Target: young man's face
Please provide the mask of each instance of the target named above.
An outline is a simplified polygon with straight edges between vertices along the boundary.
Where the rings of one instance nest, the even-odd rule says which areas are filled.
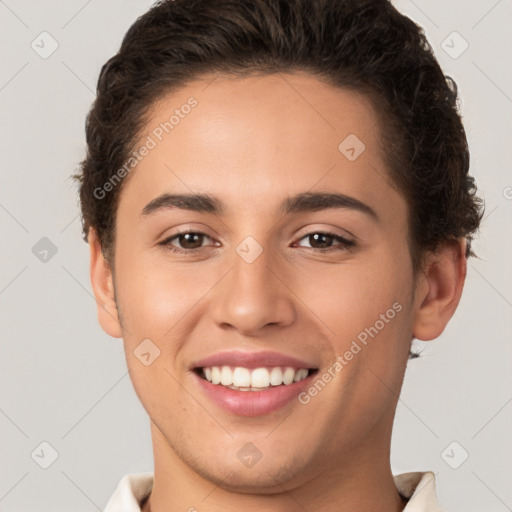
[[[133,386],[152,421],[156,468],[182,466],[234,490],[262,492],[336,473],[357,463],[365,466],[388,458],[391,425],[413,334],[419,324],[429,287],[422,279],[415,285],[408,243],[406,199],[391,186],[382,150],[377,116],[366,97],[321,83],[311,76],[286,74],[263,77],[201,79],[159,101],[135,149],[149,147],[123,187],[117,212],[114,281],[120,324],[115,309],[100,311],[100,322],[111,336],[123,336]],[[269,351],[298,359],[318,371],[293,385],[293,394],[283,386],[265,391],[237,391],[202,380],[195,369],[201,359],[231,350],[251,354]],[[164,194],[207,194],[223,206],[219,213],[162,206],[144,214],[144,207]],[[296,195],[303,194],[336,194],[350,198],[329,207],[284,210],[281,206]],[[422,338],[439,334],[442,327],[438,324]],[[345,243],[322,233],[333,233],[349,241]],[[171,129],[160,126],[174,116]],[[204,234],[172,238],[184,232]],[[172,253],[171,246],[188,252]],[[289,365],[263,364],[269,368]]]

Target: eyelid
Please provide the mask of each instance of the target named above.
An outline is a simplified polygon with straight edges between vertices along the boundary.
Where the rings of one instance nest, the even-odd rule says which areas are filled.
[[[297,236],[299,238],[316,233],[324,233],[329,234],[340,237],[352,242],[356,242],[358,238],[349,231],[345,229],[337,228],[328,226],[324,227],[313,227],[309,226],[306,228],[304,228],[305,231],[300,230]],[[341,230],[341,233],[337,232]]]
[[[180,235],[191,233],[196,233],[204,235],[211,239],[215,237],[209,235],[207,231],[209,231],[206,226],[195,227],[188,225],[178,227],[175,232],[173,228],[169,229],[169,228],[162,232],[158,237],[164,242]],[[162,234],[167,232],[171,232],[171,234],[163,236]]]
[[[319,229],[320,230],[314,230],[306,233],[302,236],[299,236],[294,244],[299,244],[302,240],[306,239],[314,234],[321,234],[333,238],[333,241],[338,242],[338,244],[331,245],[330,247],[321,249],[310,247],[306,247],[299,245],[297,247],[302,247],[310,250],[316,253],[326,253],[340,251],[348,251],[353,250],[356,246],[356,242],[348,237],[341,235],[332,231]]]

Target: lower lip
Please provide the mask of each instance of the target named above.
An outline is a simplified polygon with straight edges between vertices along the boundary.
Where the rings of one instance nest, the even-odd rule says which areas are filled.
[[[270,413],[279,409],[298,396],[300,392],[310,385],[311,379],[315,376],[316,372],[312,373],[307,378],[289,385],[282,385],[274,387],[264,391],[242,391],[234,390],[219,384],[213,384],[193,372],[195,377],[206,394],[213,402],[225,410],[240,416],[248,416],[252,417]]]

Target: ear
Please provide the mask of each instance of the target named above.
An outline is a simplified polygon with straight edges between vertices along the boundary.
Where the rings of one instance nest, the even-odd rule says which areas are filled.
[[[412,336],[420,340],[427,341],[437,338],[444,330],[448,322],[453,315],[460,301],[467,270],[467,263],[465,254],[466,248],[465,238],[460,240],[445,242],[435,251],[428,255],[424,272],[419,279],[416,291],[416,310]]]
[[[90,248],[90,278],[97,304],[98,320],[102,328],[106,333],[115,338],[122,338],[122,331],[114,296],[114,290],[112,272],[110,266],[105,259],[101,250],[101,245],[96,232],[93,228],[89,228],[88,241]]]

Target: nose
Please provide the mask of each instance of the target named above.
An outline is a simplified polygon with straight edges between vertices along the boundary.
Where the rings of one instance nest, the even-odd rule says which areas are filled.
[[[273,325],[277,328],[290,326],[296,319],[297,313],[294,301],[294,295],[287,277],[267,252],[263,251],[253,262],[249,263],[236,253],[231,270],[215,289],[216,295],[212,301],[213,315],[214,320],[218,326],[224,329],[235,329],[241,334],[248,336],[256,336],[261,335],[265,327]]]

